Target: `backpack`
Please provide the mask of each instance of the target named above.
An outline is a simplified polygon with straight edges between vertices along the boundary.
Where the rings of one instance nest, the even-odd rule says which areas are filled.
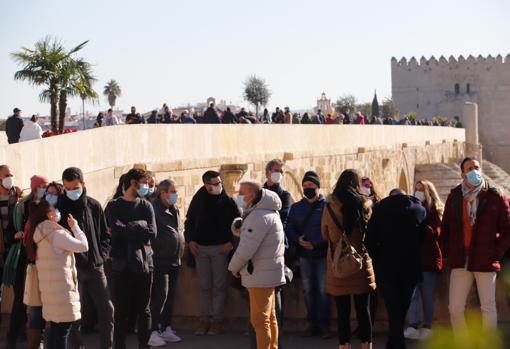
[[[345,278],[350,276],[361,270],[363,267],[363,256],[352,245],[343,227],[328,202],[326,205],[329,214],[338,228],[342,231],[342,235],[341,239],[335,248],[333,248],[333,242],[329,238],[329,243],[331,251],[330,256],[332,263],[334,276],[338,278]]]

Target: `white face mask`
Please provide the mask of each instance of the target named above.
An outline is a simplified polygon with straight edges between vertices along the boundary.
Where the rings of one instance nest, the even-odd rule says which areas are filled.
[[[425,193],[422,191],[416,191],[414,196],[417,198],[422,202],[426,201],[425,200]]]
[[[213,186],[211,193],[213,195],[220,195],[223,189],[222,185],[220,184],[221,185]]]
[[[272,183],[278,184],[282,181],[283,175],[282,173],[278,172],[272,172],[270,178]]]
[[[2,185],[5,189],[10,190],[14,185],[14,177],[12,176],[8,177],[6,177],[2,179]]]
[[[59,210],[55,210],[55,220],[56,222],[60,222],[61,218],[61,214]]]
[[[364,194],[366,196],[370,196],[371,194],[371,189],[364,186],[361,186],[361,190],[362,194]]]

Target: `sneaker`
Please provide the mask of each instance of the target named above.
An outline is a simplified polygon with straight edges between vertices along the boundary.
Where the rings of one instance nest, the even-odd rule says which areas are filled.
[[[420,335],[419,339],[422,340],[427,340],[432,334],[432,330],[429,328],[422,328],[420,331]]]
[[[166,341],[163,339],[158,331],[152,331],[150,338],[148,342],[148,345],[152,347],[157,347],[166,346]]]
[[[195,331],[195,335],[199,335],[199,336],[207,334],[210,328],[210,322],[207,320],[200,320],[199,324],[196,330]]]
[[[404,332],[404,337],[408,339],[411,339],[416,340],[420,338],[420,333],[416,328],[412,327],[408,327]]]
[[[167,326],[166,330],[161,334],[161,337],[167,342],[169,342],[173,343],[183,341],[181,340],[183,339],[176,335],[175,330],[174,332],[170,326]]]
[[[208,332],[208,335],[213,336],[221,334],[222,331],[221,324],[219,321],[213,321]]]

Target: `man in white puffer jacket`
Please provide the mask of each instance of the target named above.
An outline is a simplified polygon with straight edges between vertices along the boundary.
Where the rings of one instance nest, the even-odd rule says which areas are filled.
[[[248,289],[250,302],[250,319],[256,333],[257,349],[278,349],[278,329],[275,310],[275,287],[285,284],[284,267],[284,230],[278,212],[281,207],[281,201],[276,193],[262,188],[257,182],[242,182],[240,188],[240,193],[238,200],[244,208],[243,220],[241,228],[239,245],[232,258],[228,268],[236,277],[241,277],[243,286]]]

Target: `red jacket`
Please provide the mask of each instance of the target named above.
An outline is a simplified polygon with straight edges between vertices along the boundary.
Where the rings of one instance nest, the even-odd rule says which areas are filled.
[[[440,246],[440,241],[441,221],[438,213],[434,206],[427,214],[425,234],[421,250],[422,258],[422,267],[424,272],[428,272],[441,271],[443,266],[443,261],[442,252]]]
[[[465,257],[469,256],[467,269],[472,272],[492,272],[500,270],[500,261],[510,246],[510,207],[503,194],[486,182],[485,187],[480,193],[476,221],[473,227],[473,233],[469,250],[465,252],[463,230],[463,198],[461,184],[453,189],[449,195],[447,200],[441,228],[443,251],[449,259],[450,268],[465,268]]]

